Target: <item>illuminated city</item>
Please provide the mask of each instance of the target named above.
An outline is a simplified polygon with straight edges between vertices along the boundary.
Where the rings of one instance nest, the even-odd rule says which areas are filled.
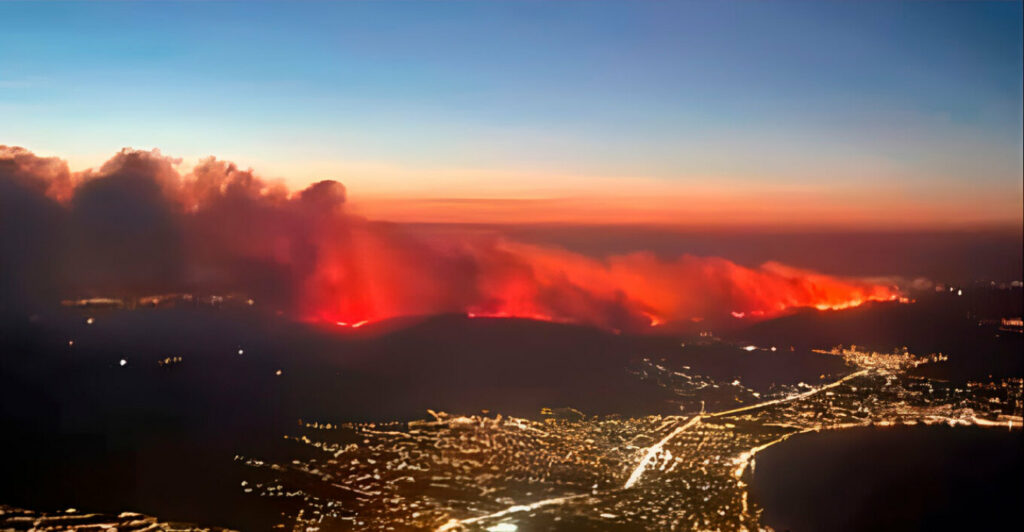
[[[22,1],[0,1],[0,531],[334,532],[339,531],[527,532],[653,531],[750,532],[979,531],[1020,529],[1024,475],[1024,1],[714,2],[492,0],[472,2]]]
[[[726,410],[644,418],[590,417],[572,408],[542,410],[541,421],[496,415],[453,415],[430,411],[427,421],[338,424],[305,421],[289,440],[317,449],[314,458],[278,463],[240,456],[235,457],[270,480],[243,482],[244,491],[264,497],[295,498],[302,504],[294,525],[309,530],[345,528],[385,530],[405,527],[444,530],[484,529],[501,530],[549,528],[554,522],[593,529],[639,522],[652,529],[740,530],[761,528],[758,508],[747,500],[748,469],[756,468],[756,454],[797,434],[868,426],[881,427],[922,424],[973,425],[1021,430],[1024,383],[1019,377],[988,385],[971,382],[963,390],[940,381],[906,375],[904,369],[941,358],[936,355],[920,357],[907,353],[866,353],[837,349],[851,366],[847,376],[815,387],[802,383],[752,402],[755,393],[738,385],[697,378],[642,358],[633,375],[693,401],[703,396],[699,389],[732,388],[733,399],[745,405]]]

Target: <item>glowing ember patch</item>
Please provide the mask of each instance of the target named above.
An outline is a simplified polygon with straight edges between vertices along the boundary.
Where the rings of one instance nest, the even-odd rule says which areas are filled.
[[[837,303],[833,304],[821,304],[815,305],[815,309],[816,308],[823,311],[828,310],[842,310],[851,308],[856,307],[861,305],[865,302],[859,299],[850,301]],[[886,300],[890,300],[887,297]]]
[[[649,321],[651,327],[656,327],[664,324],[666,322],[657,316],[649,313],[644,313],[644,315]]]
[[[336,326],[340,327],[353,328],[359,328],[364,326],[372,322],[372,320],[365,319],[353,322],[332,320],[328,319],[325,319],[321,321],[333,322]],[[322,320],[311,319],[306,321],[316,322]]]

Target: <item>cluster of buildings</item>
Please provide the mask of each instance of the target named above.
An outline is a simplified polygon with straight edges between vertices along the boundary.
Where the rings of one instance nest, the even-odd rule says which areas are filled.
[[[41,512],[0,505],[0,530],[67,531],[103,531],[112,530],[130,532],[216,532],[226,530],[220,528],[203,527],[191,524],[160,521],[156,518],[132,512],[122,512],[118,514],[85,513],[72,509],[55,512]]]
[[[941,353],[933,353],[926,355],[916,355],[910,352],[907,347],[898,348],[888,352],[879,352],[860,348],[856,345],[851,345],[847,347],[840,345],[828,350],[811,350],[817,353],[842,357],[848,365],[863,368],[873,368],[896,372],[908,370],[924,364],[940,362],[948,360],[947,356]]]
[[[86,309],[126,309],[133,310],[139,308],[203,307],[213,307],[217,308],[225,306],[238,307],[247,307],[255,305],[255,301],[251,298],[238,294],[227,294],[221,295],[215,294],[199,295],[188,293],[170,293],[137,297],[97,297],[61,300],[62,306]]]
[[[636,377],[671,390],[680,397],[704,401],[709,408],[693,415],[636,417],[590,416],[571,408],[545,409],[537,419],[482,415],[459,416],[429,411],[429,419],[407,423],[359,424],[303,423],[298,433],[286,437],[308,451],[296,451],[294,460],[269,461],[240,457],[259,479],[246,484],[245,491],[255,496],[293,499],[297,509],[289,527],[305,530],[334,529],[385,530],[405,529],[482,530],[541,529],[556,525],[602,529],[620,524],[649,529],[758,529],[761,511],[747,498],[747,475],[760,451],[799,433],[869,426],[932,424],[1021,427],[1023,384],[1020,379],[961,387],[907,374],[907,370],[924,363],[942,360],[941,355],[916,356],[904,350],[881,353],[838,347],[825,353],[841,356],[854,367],[848,375],[826,384],[793,386],[762,397],[738,382],[716,382],[683,366],[676,368],[644,359],[629,371]]]

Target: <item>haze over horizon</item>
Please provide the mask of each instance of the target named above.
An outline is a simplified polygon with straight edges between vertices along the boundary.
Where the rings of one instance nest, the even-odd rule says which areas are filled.
[[[5,3],[0,10],[8,26],[0,37],[0,142],[68,160],[72,172],[97,167],[126,145],[182,158],[182,174],[211,154],[298,190],[323,179],[340,180],[351,194],[347,209],[373,219],[409,222],[532,224],[647,225],[716,229],[925,231],[995,229],[1019,231],[1022,223],[1022,4],[788,4],[760,5],[575,3],[551,5],[527,4],[282,4],[188,3],[170,10],[159,4]]]

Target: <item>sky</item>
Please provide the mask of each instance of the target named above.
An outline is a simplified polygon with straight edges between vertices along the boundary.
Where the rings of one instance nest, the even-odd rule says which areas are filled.
[[[1022,224],[1022,3],[764,3],[468,2],[110,3],[2,2],[0,11],[0,142],[67,159],[75,171],[99,165],[123,147],[157,148],[189,165],[208,155],[226,159],[297,188],[322,179],[337,179],[348,187],[351,209],[374,218],[402,221],[620,223],[876,228],[1018,226]]]

